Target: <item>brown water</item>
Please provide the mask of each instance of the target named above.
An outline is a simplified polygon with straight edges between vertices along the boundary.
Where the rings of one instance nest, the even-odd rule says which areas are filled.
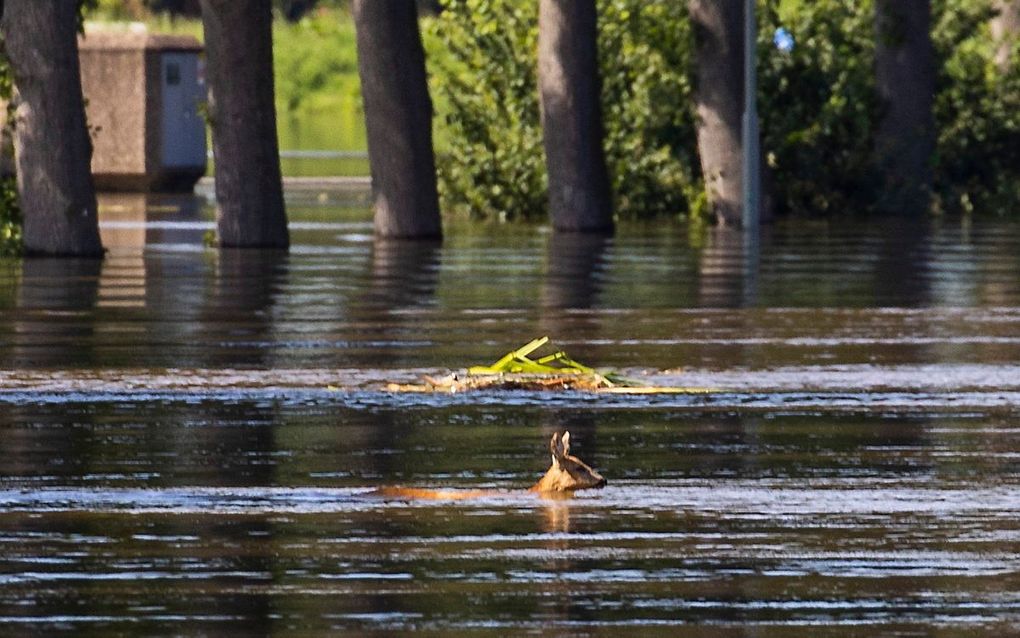
[[[739,237],[666,225],[624,225],[613,241],[552,237],[544,228],[453,226],[443,246],[373,243],[366,211],[335,193],[290,193],[294,246],[289,255],[203,249],[210,211],[190,199],[106,199],[103,233],[112,253],[104,263],[46,260],[0,261],[0,634],[144,635],[513,634],[742,636],[1011,635],[1020,629],[1020,223],[948,221],[917,227],[863,223],[779,225],[764,236],[755,277]],[[641,397],[511,393],[395,396],[381,386],[493,359],[509,348],[547,333],[578,359],[658,382],[712,388],[708,394]],[[521,492],[548,466],[547,437],[569,428],[576,452],[609,479],[607,489],[547,502]],[[384,484],[506,490],[504,495],[454,502],[384,502],[365,493]]]

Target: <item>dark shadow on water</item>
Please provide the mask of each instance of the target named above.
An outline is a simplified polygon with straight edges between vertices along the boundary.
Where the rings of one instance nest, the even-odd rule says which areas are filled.
[[[592,310],[597,308],[606,282],[607,272],[613,248],[613,239],[609,237],[579,233],[566,233],[549,237],[546,249],[546,268],[540,292],[540,314],[539,330],[542,335],[521,335],[519,340],[523,343],[529,339],[543,335],[551,336],[553,341],[575,339],[579,335],[584,335],[589,339],[596,339],[601,332],[601,319]],[[569,354],[582,362],[592,361],[593,351],[584,344],[572,344]]]
[[[286,287],[290,258],[287,251],[242,249],[222,249],[217,252],[218,260],[215,265],[214,278],[207,287],[200,320],[207,330],[210,348],[205,365],[213,366],[234,365],[261,367],[271,366],[274,362],[275,340],[273,311],[279,297]]]
[[[612,238],[581,233],[569,233],[549,238],[546,253],[546,271],[541,293],[542,308],[547,310],[568,309],[589,309],[597,304],[604,285],[605,273],[613,243]]]
[[[90,365],[95,357],[94,343],[96,319],[96,306],[99,295],[99,286],[104,264],[103,260],[87,259],[31,257],[23,259],[13,336],[12,365],[30,367]]]
[[[878,252],[873,285],[875,303],[879,306],[891,306],[916,307],[924,305],[930,301],[930,274],[932,225],[928,218],[916,219],[904,218],[890,219],[881,226],[882,236]]]
[[[376,239],[372,245],[370,261],[371,267],[370,289],[362,301],[362,308],[382,314],[387,314],[403,308],[422,307],[433,303],[439,277],[441,254],[441,242],[427,240],[419,241],[404,240]]]
[[[394,347],[401,342],[422,342],[424,332],[421,311],[435,305],[441,265],[442,247],[440,242],[429,240],[406,240],[376,239],[372,245],[368,263],[367,284],[354,295],[351,313],[359,327],[356,334],[352,334],[351,341],[367,340],[376,344],[394,344],[390,347],[368,347],[348,351],[345,355],[353,357],[352,365],[365,366],[398,367],[415,363],[402,355],[408,348]]]
[[[762,242],[767,240],[767,228],[751,243],[740,229],[725,227],[713,227],[707,231],[704,247],[701,251],[698,268],[698,305],[704,307],[738,308],[753,306],[758,302],[758,287]]]

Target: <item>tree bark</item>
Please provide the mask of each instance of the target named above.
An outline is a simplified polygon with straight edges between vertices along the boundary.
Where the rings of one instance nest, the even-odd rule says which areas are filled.
[[[703,177],[709,202],[719,225],[739,225],[742,217],[742,117],[744,97],[743,74],[743,0],[690,0],[689,11],[694,26],[696,82],[694,98],[696,103],[698,147]]]
[[[282,188],[274,97],[271,4],[269,0],[201,0],[203,27],[206,41],[208,96],[215,165],[215,186],[218,205],[217,220],[220,245],[226,247],[262,247],[287,248],[289,240]]]
[[[16,89],[15,145],[19,199],[24,218],[23,239],[26,254],[37,254],[100,257],[103,253],[98,227],[97,205],[90,167],[92,148],[86,124],[77,46],[77,5],[73,2],[40,2],[36,0],[6,0],[0,26]]]
[[[995,59],[996,64],[1003,72],[1009,68],[1011,56],[1020,35],[1020,0],[996,0],[994,5],[999,13],[991,22],[991,28],[993,39],[997,45]]]
[[[437,238],[442,236],[432,141],[432,107],[426,80],[424,52],[418,26],[415,0],[353,0],[352,11],[356,28],[359,71],[364,105],[373,191],[375,232],[378,237],[399,238]]]
[[[883,186],[879,206],[887,212],[899,214],[921,214],[929,209],[932,177],[931,162],[935,147],[935,129],[933,111],[935,80],[934,48],[931,39],[931,9],[929,0],[876,0],[875,10],[876,58],[875,63],[877,89],[886,109],[877,131],[876,159],[882,174]]]
[[[594,0],[539,0],[538,74],[544,147],[549,184],[549,208],[554,231],[613,233],[611,192],[604,154],[599,72],[597,50],[597,10]]]

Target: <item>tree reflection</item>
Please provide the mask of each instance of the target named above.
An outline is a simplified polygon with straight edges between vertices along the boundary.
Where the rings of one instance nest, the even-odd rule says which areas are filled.
[[[85,366],[92,364],[96,345],[95,315],[100,279],[103,269],[103,260],[93,259],[32,257],[24,259],[14,325],[14,350],[10,364],[19,367],[52,367]]]
[[[883,225],[882,239],[877,256],[878,260],[875,266],[873,283],[874,305],[879,306],[917,307],[927,304],[930,298],[929,273],[931,226],[929,221],[924,218],[904,218],[891,219]]]
[[[363,301],[362,306],[383,315],[404,308],[425,306],[432,303],[438,281],[441,252],[441,244],[435,241],[417,240],[375,239],[371,252],[371,284],[369,293]]]
[[[587,309],[595,307],[604,285],[605,276],[612,239],[604,236],[581,233],[570,233],[555,236],[549,240],[546,253],[546,272],[541,292],[541,303],[544,310]]]
[[[707,231],[706,243],[700,254],[698,281],[698,304],[703,307],[724,308],[736,308],[752,306],[757,302],[758,293],[759,247],[757,242],[749,242],[741,230],[728,227],[713,227]]]
[[[207,366],[240,365],[260,367],[271,365],[276,350],[274,317],[273,312],[277,299],[285,287],[289,266],[289,256],[285,250],[221,249],[218,253],[214,282],[209,286],[199,321],[206,327],[208,347],[203,357]]]
[[[359,365],[397,367],[415,364],[400,357],[405,348],[396,347],[399,342],[421,342],[423,326],[418,311],[433,304],[439,279],[441,252],[441,243],[429,240],[377,239],[373,243],[370,258],[369,284],[357,300],[357,318],[365,323],[364,329],[359,330],[359,337],[375,341],[377,345],[359,351]]]

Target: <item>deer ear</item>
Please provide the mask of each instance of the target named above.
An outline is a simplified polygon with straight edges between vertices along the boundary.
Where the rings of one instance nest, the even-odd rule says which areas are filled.
[[[560,432],[555,432],[550,441],[550,450],[553,458],[554,466],[558,460],[564,456],[564,451]]]
[[[563,455],[567,457],[570,453],[570,435],[569,431],[565,431],[562,436],[561,440],[562,444]]]

